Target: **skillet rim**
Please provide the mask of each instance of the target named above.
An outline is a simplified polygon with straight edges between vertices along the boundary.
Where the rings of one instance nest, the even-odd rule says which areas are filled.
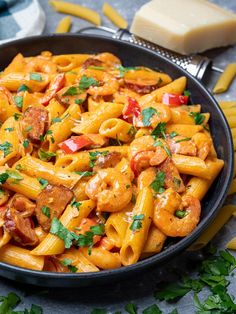
[[[220,122],[224,128],[229,153],[227,161],[227,169],[225,182],[218,194],[217,199],[210,211],[198,225],[194,231],[188,236],[183,238],[163,251],[129,266],[124,266],[118,269],[108,270],[104,270],[100,272],[80,273],[75,274],[40,271],[32,270],[9,264],[0,262],[0,274],[8,278],[13,278],[5,274],[1,271],[13,272],[16,274],[14,280],[21,281],[25,281],[24,277],[28,277],[26,282],[38,285],[52,287],[56,287],[63,286],[63,283],[66,279],[72,283],[72,287],[79,286],[86,286],[90,284],[90,280],[94,280],[98,283],[111,279],[133,275],[144,270],[160,264],[177,255],[192,244],[209,225],[216,215],[226,198],[227,194],[233,175],[233,168],[234,164],[233,155],[233,143],[230,128],[226,119],[221,109],[218,105],[216,100],[206,88],[194,77],[189,73],[166,57],[160,55],[146,48],[121,40],[99,35],[81,34],[51,34],[47,35],[34,36],[16,40],[0,45],[0,49],[17,46],[19,44],[33,44],[38,42],[36,41],[46,40],[69,37],[77,39],[79,38],[91,40],[94,39],[100,40],[117,45],[123,45],[122,49],[132,47],[138,50],[151,54],[161,61],[162,59],[171,67],[178,69],[182,75],[193,81],[197,86],[199,92],[209,99],[210,103],[217,112]],[[44,284],[37,282],[37,278],[41,280],[47,279]],[[84,284],[87,279],[89,284]]]

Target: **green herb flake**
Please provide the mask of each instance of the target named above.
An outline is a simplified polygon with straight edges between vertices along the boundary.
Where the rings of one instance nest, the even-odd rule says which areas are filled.
[[[170,158],[172,155],[169,149],[166,145],[163,144],[161,140],[158,140],[152,145],[156,147],[158,146],[164,149],[166,153]]]
[[[25,170],[25,167],[20,164],[17,164],[15,168],[16,170],[21,171]]]
[[[166,133],[165,135],[166,129],[166,123],[164,122],[160,122],[152,132],[151,135],[155,140],[158,138],[166,138]]]
[[[78,95],[79,91],[78,87],[74,86],[70,86],[72,87],[69,87],[65,93],[64,92],[62,96],[71,96]]]
[[[46,188],[48,184],[49,184],[47,180],[42,178],[37,178],[37,179],[40,184],[42,189]]]
[[[141,113],[142,115],[142,121],[144,126],[150,126],[151,124],[150,119],[156,114],[158,114],[158,112],[155,108],[151,107],[150,107],[143,109]]]
[[[145,309],[144,309],[142,313],[145,314],[162,314],[162,312],[156,304],[154,304],[150,306]]]
[[[174,131],[170,133],[169,136],[171,138],[173,138],[179,135],[177,132]]]
[[[0,176],[0,184],[4,184],[7,180],[9,177],[10,176],[6,173],[1,173]]]
[[[14,100],[15,104],[18,108],[22,108],[23,106],[23,96],[14,96]]]
[[[53,123],[59,122],[63,121],[58,117],[54,118],[52,120]]]
[[[0,302],[2,302],[0,306],[0,313],[5,314],[9,313],[10,314],[12,311],[21,301],[20,297],[15,294],[16,293],[11,292],[6,296],[1,296],[0,298]]]
[[[63,225],[58,219],[54,217],[52,221],[51,226],[50,233],[55,235],[59,238],[64,241],[65,247],[65,248],[69,249],[72,245],[73,240],[74,240],[77,235],[72,232],[71,232],[65,227]]]
[[[90,162],[89,160],[89,165],[92,169],[95,166],[95,162],[99,156],[107,156],[109,153],[109,151],[105,151],[99,152],[100,151],[97,151],[93,152],[89,152],[89,156]]]
[[[127,186],[126,184],[126,189],[128,189],[132,186],[128,184]]]
[[[185,142],[185,141],[189,141],[192,139],[188,137],[185,138],[181,139],[180,139],[174,142],[176,143]]]
[[[94,172],[86,171],[81,171],[83,172],[79,171],[74,172],[82,177],[88,177],[94,175]]]
[[[135,71],[141,68],[137,67],[127,67],[119,66],[117,67],[120,73],[119,77],[120,76],[122,78],[125,76],[126,72],[134,70]]]
[[[50,213],[50,208],[47,206],[43,206],[41,209],[41,210],[46,217],[50,218],[51,214]]]
[[[29,91],[29,87],[28,87],[24,84],[22,84],[18,89],[17,91],[18,93],[24,91]]]
[[[8,132],[10,132],[14,131],[14,127],[11,127],[3,129]]]
[[[75,198],[75,196],[72,200],[71,205],[72,207],[76,207],[79,211],[81,205],[83,204],[81,202],[77,202]]]
[[[44,161],[47,161],[51,159],[51,158],[56,156],[56,153],[50,152],[45,151],[41,149],[39,149],[38,154],[39,158]]]
[[[73,273],[76,273],[78,269],[76,266],[70,265],[72,264],[72,260],[68,258],[65,258],[65,259],[61,261],[61,264],[68,267],[69,271]]]
[[[184,96],[186,96],[190,97],[191,96],[191,92],[189,90],[185,90],[184,92]]]
[[[6,173],[8,176],[8,178],[18,181],[24,180],[23,179],[23,177],[18,173],[19,172],[11,169],[7,169],[6,172]]]
[[[91,226],[90,229],[92,231],[94,235],[103,235],[105,231],[105,227],[104,224],[99,224],[97,225]]]
[[[173,182],[177,188],[179,188],[181,184],[181,180],[175,177],[173,177]]]
[[[196,125],[200,125],[204,122],[205,118],[206,117],[202,114],[198,112],[190,112],[189,115],[191,118],[192,116],[194,120]]]
[[[188,215],[187,211],[185,210],[178,210],[175,212],[175,216],[181,219],[185,217],[187,215]]]
[[[159,171],[158,171],[154,180],[151,184],[150,187],[157,193],[162,193],[166,190],[164,189],[165,177],[166,177],[165,172]]]
[[[13,146],[10,142],[6,141],[1,144],[0,145],[0,151],[2,151],[4,155],[4,157],[5,157],[11,153],[12,151],[11,149]]]
[[[42,75],[38,73],[30,73],[30,80],[38,81],[42,81],[43,79],[42,80]]]
[[[137,132],[136,128],[133,126],[131,126],[127,134],[131,136],[132,137],[134,137]]]
[[[137,305],[133,303],[128,303],[130,304],[126,304],[125,309],[126,312],[130,314],[137,314],[138,309]]]
[[[30,143],[28,139],[24,139],[23,143],[23,147],[26,148],[30,147],[29,146],[29,142]]]
[[[130,230],[135,231],[142,228],[142,221],[144,218],[145,217],[144,214],[138,214],[140,215],[136,215],[132,218],[133,220],[133,221],[130,227]]]
[[[91,86],[99,86],[99,82],[93,78],[91,77],[89,77],[85,75],[83,75],[80,80],[79,84],[79,88],[82,90],[86,90],[87,89]]]
[[[79,105],[83,103],[84,101],[85,100],[81,98],[77,98],[76,100],[75,98],[75,104]]]
[[[17,121],[18,121],[21,116],[22,115],[18,113],[14,113],[13,116],[16,122]]]
[[[25,128],[25,131],[28,132],[32,130],[34,128],[31,126],[29,126]]]

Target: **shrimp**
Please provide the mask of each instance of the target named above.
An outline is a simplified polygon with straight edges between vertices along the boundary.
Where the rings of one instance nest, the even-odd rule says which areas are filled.
[[[196,133],[192,138],[192,139],[195,144],[197,148],[197,156],[203,160],[205,160],[207,157],[211,149],[212,143],[212,141],[210,137],[203,133],[199,132],[200,133]]]
[[[181,196],[171,188],[169,188],[162,194],[158,198],[154,205],[154,216],[153,221],[157,228],[158,228],[166,235],[172,237],[182,237],[186,236],[192,232],[196,227],[200,219],[201,208],[200,201],[196,198],[190,195],[186,195],[181,198]],[[175,214],[177,210],[180,210],[185,216],[182,218],[178,218]]]
[[[54,63],[48,58],[41,56],[36,56],[38,57],[34,57],[27,62],[26,67],[26,71],[29,72],[39,72],[49,74],[56,74],[57,72],[57,65]]]
[[[196,156],[197,154],[197,148],[195,142],[189,138],[184,136],[178,135],[173,138],[169,138],[167,139],[167,143],[168,143],[172,154],[181,154],[189,156]]]
[[[87,93],[93,96],[102,96],[111,95],[115,93],[119,88],[119,83],[115,77],[108,73],[103,71],[87,69],[80,72],[79,78],[80,82],[83,76],[94,79],[96,84],[92,85],[87,89]]]
[[[97,211],[116,212],[121,210],[128,205],[131,200],[132,196],[132,185],[130,180],[127,176],[112,168],[108,168],[106,169],[98,170],[97,174],[92,178],[88,182],[85,189],[85,192],[90,199],[97,201]]]
[[[101,53],[95,56],[95,59],[100,61],[106,65],[110,67],[115,66],[121,65],[121,62],[119,58],[118,58],[114,55],[110,53],[106,52],[102,53]]]

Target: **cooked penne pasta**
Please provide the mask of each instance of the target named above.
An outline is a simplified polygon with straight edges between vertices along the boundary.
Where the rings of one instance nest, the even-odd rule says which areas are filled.
[[[213,89],[213,93],[222,93],[228,90],[229,87],[232,81],[236,75],[236,63],[231,63],[233,64],[228,64],[224,70],[224,71],[220,76],[214,88]]]
[[[71,22],[71,17],[69,16],[65,16],[67,17],[62,18],[59,22],[56,28],[55,33],[66,33],[70,31],[72,20]]]
[[[117,27],[122,28],[127,28],[128,24],[126,20],[110,5],[108,3],[104,2],[102,10],[103,14],[109,18]]]
[[[236,250],[236,237],[233,237],[226,245],[226,247],[227,249]]]

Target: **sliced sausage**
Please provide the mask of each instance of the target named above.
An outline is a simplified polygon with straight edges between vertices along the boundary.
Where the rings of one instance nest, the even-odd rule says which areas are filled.
[[[19,212],[23,218],[26,218],[32,216],[34,213],[36,205],[23,195],[19,194],[15,194],[11,199],[8,205],[8,207],[12,207],[13,208]]]
[[[103,64],[100,60],[93,58],[89,58],[83,63],[82,67],[85,69],[86,69],[91,66],[102,66]]]
[[[22,122],[22,126],[25,133],[26,131],[27,137],[32,143],[36,144],[40,144],[41,138],[46,132],[48,130],[49,124],[49,117],[48,112],[46,109],[34,107],[30,107],[24,112],[24,116]]]
[[[122,158],[121,153],[117,152],[111,152],[107,154],[109,155],[103,156],[105,155],[98,155],[98,157],[95,163],[94,171],[96,171],[96,169],[110,168],[114,168],[121,159]]]
[[[23,246],[29,246],[27,245],[33,246],[37,244],[38,243],[38,239],[34,230],[32,226],[30,218],[23,218],[20,212],[18,212],[15,208],[11,207],[9,207],[6,212],[5,217],[5,221],[4,226],[7,231],[8,231],[15,241],[19,243]]]
[[[180,176],[179,172],[171,158],[167,158],[158,168],[159,170],[164,172],[165,174],[165,179],[164,184],[165,182],[165,188],[173,188],[176,192],[180,193],[185,191],[185,187],[182,179]]]
[[[176,154],[181,154],[189,156],[196,156],[197,154],[197,149],[195,143],[189,138],[180,135],[171,139],[171,138],[166,139],[167,144],[168,143],[171,153]]]
[[[139,94],[145,94],[149,93],[158,88],[159,84],[148,85],[144,84],[138,84],[128,81],[130,80],[125,80],[125,87]]]
[[[51,224],[51,222],[54,217],[58,218],[62,213],[68,204],[72,199],[74,195],[72,191],[66,187],[62,186],[48,185],[38,196],[36,200],[36,216],[39,223],[45,231],[49,231]],[[47,207],[47,209],[44,208]]]

